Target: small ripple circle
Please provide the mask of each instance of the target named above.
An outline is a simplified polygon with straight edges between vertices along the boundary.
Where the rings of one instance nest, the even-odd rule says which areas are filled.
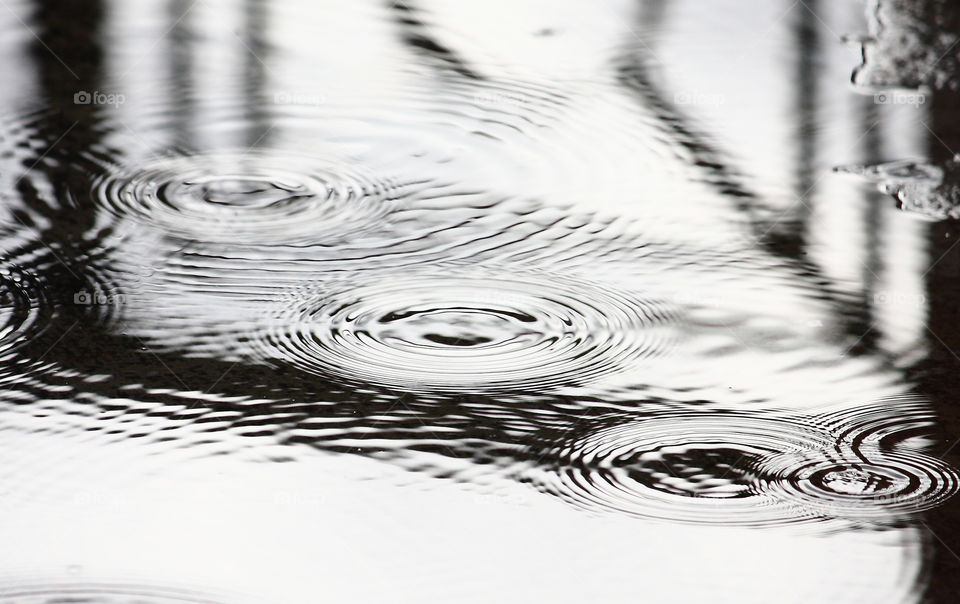
[[[697,524],[766,525],[796,520],[797,513],[763,494],[763,483],[770,478],[761,468],[763,460],[782,451],[801,452],[830,446],[829,436],[800,422],[757,417],[720,414],[682,414],[643,420],[603,429],[538,454],[554,460],[554,468],[545,470],[532,470],[531,483],[585,510],[605,511],[639,517]]]
[[[120,218],[131,218],[154,225],[177,237],[215,243],[248,243],[260,245],[334,244],[353,234],[372,228],[384,219],[397,201],[396,186],[357,165],[276,151],[252,150],[245,151],[163,156],[142,164],[113,169],[96,179],[92,194],[95,203]]]
[[[467,392],[519,388],[547,388],[588,383],[669,349],[677,319],[674,309],[661,302],[581,280],[536,272],[513,273],[457,267],[437,268],[409,271],[405,275],[368,274],[357,281],[329,283],[296,295],[269,322],[270,327],[260,340],[261,349],[269,358],[293,365],[310,373],[372,385],[413,390]]]
[[[530,482],[577,506],[588,510],[609,511],[640,517],[701,524],[749,525],[762,526],[804,522],[835,521],[880,526],[938,506],[958,492],[958,473],[946,463],[909,447],[885,449],[837,438],[836,432],[814,421],[735,414],[682,414],[675,417],[654,418],[605,429],[537,453],[537,458],[553,459],[553,468],[530,470]]]
[[[43,328],[51,309],[50,305],[44,296],[38,283],[32,277],[17,270],[0,270],[0,354],[12,349],[25,342]]]
[[[825,516],[867,521],[903,517],[937,507],[956,494],[960,484],[956,470],[937,458],[910,449],[888,450],[858,450],[855,455],[845,455],[835,459],[822,459],[818,458],[798,459],[788,456],[770,459],[762,470],[778,477],[767,484],[768,494],[790,505],[798,506]]]

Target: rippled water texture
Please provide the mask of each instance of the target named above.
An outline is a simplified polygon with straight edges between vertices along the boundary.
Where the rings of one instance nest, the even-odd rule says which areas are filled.
[[[98,577],[149,576],[143,585],[202,585],[266,602],[381,601],[921,602],[951,591],[956,544],[955,356],[957,169],[947,105],[956,87],[953,11],[938,2],[857,4],[620,1],[590,7],[574,2],[276,2],[23,2],[0,16],[10,84],[0,95],[0,469],[0,539],[24,551],[3,562],[0,602],[216,602],[240,599],[98,581]],[[906,220],[896,205],[938,223]]]
[[[2,300],[2,310],[0,316],[0,352],[6,353],[28,338],[34,335],[36,330],[42,328],[49,317],[44,315],[48,308],[47,303],[42,297],[40,285],[30,275],[11,270],[5,274],[0,274],[0,300]]]
[[[670,309],[666,304],[648,301],[598,285],[555,275],[520,271],[512,273],[456,265],[406,272],[401,276],[377,274],[317,286],[316,291],[294,292],[291,305],[271,321],[273,329],[263,337],[267,355],[291,362],[308,372],[394,387],[470,393],[511,388],[543,390],[568,382],[587,383],[669,348]]]
[[[803,421],[734,415],[687,414],[663,417],[604,430],[557,450],[564,464],[556,469],[557,476],[546,479],[545,488],[588,508],[606,508],[637,515],[701,522],[721,522],[725,524],[795,522],[807,519],[839,518],[857,521],[891,521],[937,505],[954,494],[959,486],[954,470],[945,464],[908,450],[880,450],[877,435],[860,431],[879,429],[864,425],[840,438],[831,434],[825,418]]]
[[[244,150],[233,152],[165,157],[136,167],[136,172],[111,174],[95,184],[94,196],[105,208],[121,217],[131,216],[148,224],[156,224],[171,234],[190,240],[207,239],[216,242],[249,242],[258,244],[336,243],[384,219],[395,200],[387,183],[378,183],[376,177],[348,164],[326,166],[319,158]],[[325,231],[317,232],[320,224]]]

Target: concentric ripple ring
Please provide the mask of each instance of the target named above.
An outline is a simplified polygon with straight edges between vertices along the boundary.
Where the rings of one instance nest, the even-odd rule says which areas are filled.
[[[342,280],[299,293],[270,320],[270,328],[260,343],[263,355],[315,374],[366,384],[415,390],[467,392],[521,388],[548,388],[589,382],[665,351],[675,336],[678,314],[668,304],[585,281],[531,271],[499,272],[468,267],[436,267],[391,275],[377,271],[358,278],[359,283]]]
[[[763,526],[822,520],[878,524],[900,521],[910,514],[935,507],[954,494],[959,486],[956,472],[946,464],[921,452],[904,448],[883,451],[869,447],[858,448],[837,438],[835,433],[814,421],[735,414],[682,414],[675,417],[654,418],[604,429],[536,455],[554,459],[554,468],[529,468],[530,482],[580,508],[676,522],[707,524]]]
[[[27,341],[28,335],[34,335],[45,326],[47,319],[44,315],[51,311],[51,307],[42,294],[39,286],[33,278],[16,270],[8,270],[0,269],[0,354],[8,351]]]
[[[282,245],[331,244],[380,224],[396,202],[394,185],[357,165],[280,152],[254,150],[159,157],[144,164],[115,169],[95,181],[92,194],[94,202],[120,218],[130,218],[155,225],[176,237],[214,243],[254,243],[258,245]]]
[[[824,515],[869,520],[922,512],[940,505],[960,490],[960,477],[955,469],[945,462],[905,444],[905,438],[915,432],[923,431],[926,424],[919,413],[918,404],[891,401],[887,409],[868,408],[837,413],[821,418],[839,434],[841,445],[832,455],[795,456],[786,455],[768,459],[762,470],[780,478],[769,485],[771,494]],[[890,415],[890,408],[898,409],[899,415]]]
[[[774,483],[775,491],[787,501],[827,516],[865,520],[881,520],[924,511],[938,506],[957,492],[958,484],[956,472],[940,460],[923,454],[898,452],[885,452],[878,459],[848,460],[811,460],[803,464],[771,464],[766,469],[770,471],[780,471],[784,477]]]
[[[580,508],[676,522],[736,525],[769,525],[797,519],[798,513],[763,493],[762,484],[766,479],[759,467],[763,459],[780,452],[817,450],[831,446],[829,435],[798,422],[722,414],[694,414],[653,418],[599,430],[549,451],[537,453],[554,459],[555,468],[531,469],[533,483]]]

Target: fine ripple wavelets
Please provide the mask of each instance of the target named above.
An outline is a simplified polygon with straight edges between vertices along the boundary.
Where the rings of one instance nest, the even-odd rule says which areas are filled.
[[[259,244],[295,244],[307,242],[330,242],[373,226],[383,219],[396,201],[394,186],[356,165],[328,162],[314,157],[264,150],[251,150],[242,152],[220,152],[161,157],[142,165],[121,168],[97,180],[93,189],[94,201],[119,217],[132,216],[143,222],[160,225],[167,232],[182,238],[221,242],[255,241]]]
[[[552,462],[522,471],[525,480],[584,510],[614,512],[638,517],[689,523],[757,526],[834,521],[857,525],[880,526],[904,520],[911,514],[935,507],[957,492],[957,472],[945,463],[911,447],[883,448],[850,438],[823,417],[804,418],[775,414],[698,413],[670,415],[609,427],[535,453]]]
[[[521,388],[548,389],[563,385],[591,382],[668,350],[677,331],[669,328],[679,320],[677,311],[667,303],[582,280],[534,271],[496,272],[475,267],[435,266],[398,275],[375,271],[347,280],[333,280],[291,297],[291,302],[269,320],[269,329],[256,340],[262,355],[271,361],[290,364],[308,372],[368,384],[414,390],[467,392]]]
[[[49,322],[53,309],[52,304],[48,301],[36,279],[29,274],[14,268],[0,268],[0,356],[16,348],[41,332]]]
[[[835,433],[841,445],[839,455],[804,457],[785,456],[771,460],[765,469],[783,478],[773,486],[782,490],[786,497],[809,509],[818,510],[825,515],[870,520],[921,512],[938,506],[954,495],[960,488],[960,474],[945,462],[924,452],[915,441],[923,441],[932,428],[924,402],[902,398],[888,402],[883,407],[873,406],[860,407],[820,417],[817,421]]]

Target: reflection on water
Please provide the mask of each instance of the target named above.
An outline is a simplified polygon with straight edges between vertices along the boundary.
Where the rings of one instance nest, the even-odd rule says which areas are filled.
[[[545,473],[545,488],[582,505],[605,507],[636,515],[702,522],[707,521],[728,524],[765,524],[829,518],[866,522],[895,522],[906,514],[938,505],[954,494],[958,486],[953,468],[903,447],[883,450],[880,445],[882,426],[865,423],[856,426],[852,417],[775,418],[745,414],[682,414],[665,414],[653,419],[599,431],[556,450],[565,457],[554,478]],[[840,439],[828,429],[842,427],[848,430]]]
[[[670,307],[562,276],[519,271],[504,272],[501,266],[483,271],[475,265],[436,265],[427,270],[406,269],[400,279],[388,273],[366,276],[354,273],[340,282],[320,282],[314,292],[292,292],[293,304],[270,320],[270,329],[262,338],[267,356],[319,375],[340,376],[349,381],[418,390],[435,389],[450,394],[514,389],[548,390],[564,383],[589,383],[610,372],[637,365],[645,357],[659,354],[668,347]]]
[[[573,595],[555,566],[536,595],[548,601],[579,601],[604,592],[611,600],[696,601],[704,594],[731,601],[918,601],[950,581],[919,566],[952,550],[933,513],[949,513],[960,479],[947,454],[935,400],[920,395],[928,336],[924,280],[933,269],[921,227],[884,210],[874,193],[830,172],[834,164],[876,166],[884,144],[907,155],[922,141],[897,107],[867,106],[836,79],[852,67],[832,30],[858,28],[857,10],[823,6],[705,9],[702,2],[615,2],[601,10],[563,4],[438,3],[155,3],[148,6],[84,0],[79,26],[45,2],[19,2],[3,30],[35,23],[40,39],[20,38],[40,69],[32,88],[8,101],[0,134],[2,264],[0,271],[0,346],[6,504],[11,511],[127,548],[131,525],[148,534],[142,560],[159,577],[217,585],[237,575],[250,596],[315,602],[315,561],[325,559],[324,582],[349,577],[369,599],[388,593],[424,597],[404,564],[453,565],[443,547],[388,556],[399,544],[437,541],[450,531],[433,518],[457,512],[476,532],[446,548],[463,553],[458,570],[430,571],[431,594],[454,601],[491,599],[438,577],[484,576],[492,560],[526,548],[535,562],[560,551],[544,535],[564,531],[563,551],[616,551],[580,577],[590,594]],[[716,576],[670,592],[607,581],[605,572],[680,572],[656,565],[710,544],[721,550]],[[911,180],[909,203],[954,215],[930,176],[950,174],[918,163],[859,169],[873,178]],[[189,601],[189,595],[88,591],[79,585],[19,592],[14,601]],[[898,84],[870,61],[898,61],[877,30],[856,79],[874,88]],[[64,551],[108,576],[135,563],[75,539]],[[255,491],[333,485],[281,514],[242,489]],[[703,51],[760,25],[779,31],[760,52]],[[730,558],[773,583],[809,581],[789,595],[733,588],[742,582]],[[41,532],[10,528],[7,539],[26,541],[26,561],[57,573]],[[766,94],[725,106],[747,83],[723,78],[742,73],[751,63]],[[483,544],[521,517],[539,537]],[[521,495],[483,510],[462,493]],[[103,488],[111,504],[87,506],[69,492]],[[771,545],[792,562],[767,569],[760,553]],[[384,574],[383,586],[346,571],[365,564]],[[194,548],[171,545],[186,525]],[[250,564],[271,568],[272,578],[254,577]],[[334,540],[335,526],[361,533]],[[774,140],[777,154],[756,153]]]
[[[349,164],[325,166],[315,158],[290,155],[273,156],[248,149],[238,152],[213,155],[188,155],[160,158],[146,165],[137,165],[135,174],[113,174],[97,182],[93,197],[115,214],[139,216],[143,221],[161,224],[168,233],[188,239],[204,238],[213,241],[249,241],[258,245],[268,245],[273,237],[280,243],[294,245],[302,239],[306,242],[336,243],[383,220],[396,196],[389,185]],[[318,224],[324,225],[327,233],[317,233]]]
[[[8,268],[6,274],[0,274],[0,299],[2,303],[0,318],[0,352],[4,353],[36,335],[35,330],[43,327],[50,319],[49,314],[50,304],[42,298],[42,288],[35,278],[28,274],[20,273],[12,268]]]

